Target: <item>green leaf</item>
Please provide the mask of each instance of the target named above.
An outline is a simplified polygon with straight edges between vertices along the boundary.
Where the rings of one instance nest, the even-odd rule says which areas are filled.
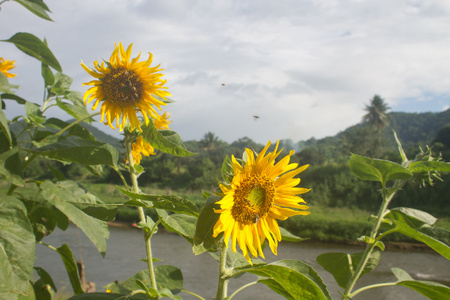
[[[151,144],[154,148],[166,153],[176,156],[182,157],[186,157],[194,155],[194,153],[188,151],[182,142],[180,137],[176,132],[169,130],[162,130],[158,131],[155,126],[153,122],[149,122],[149,124],[143,127],[143,133],[142,135],[145,141]]]
[[[172,195],[161,195],[139,194],[133,193],[119,187],[118,188],[121,192],[134,200],[125,203],[125,205],[137,206],[146,207],[151,207],[159,209],[162,209],[178,213],[182,213],[194,216],[198,216],[198,209],[193,203],[186,199],[178,196]]]
[[[411,216],[399,210],[392,210],[387,214],[385,215],[385,219],[391,220],[392,224],[389,229],[395,228],[399,232],[426,244],[440,254],[450,260],[450,232],[441,228],[428,225],[432,221],[430,217],[425,223],[424,218],[419,219]]]
[[[269,286],[270,288],[275,287],[274,291],[283,295],[289,295],[288,299],[300,299],[305,300],[312,299],[316,300],[323,299],[331,299],[331,297],[319,275],[309,265],[297,260],[282,260],[268,264],[262,264],[244,267],[235,269],[233,276],[245,272],[251,273],[260,276],[266,277],[273,280]],[[274,284],[275,281],[277,285]]]
[[[0,109],[0,130],[4,132],[7,139],[9,143],[9,146],[12,146],[12,139],[11,134],[9,128],[8,121],[5,114],[4,114],[3,110]]]
[[[5,99],[14,100],[19,104],[26,104],[27,102],[26,100],[14,94],[6,93],[4,93],[0,95],[1,99]],[[4,75],[0,73],[0,77],[2,75]]]
[[[42,197],[67,216],[74,224],[78,226],[93,243],[97,248],[100,253],[104,256],[106,251],[106,239],[110,236],[106,222],[90,216],[74,205],[73,202],[82,203],[86,201],[85,196],[85,192],[74,183],[70,181],[65,181],[54,183],[45,180],[40,186]]]
[[[450,288],[442,284],[430,281],[417,281],[412,278],[408,273],[403,270],[399,268],[391,268],[392,271],[398,280],[397,285],[405,286],[414,290],[418,292],[428,298],[433,300],[450,299]]]
[[[49,67],[49,66],[43,63],[41,63],[41,73],[44,80],[45,87],[48,87],[53,85],[55,81],[55,79],[53,73]]]
[[[31,12],[37,16],[46,20],[52,21],[47,12],[51,12],[50,11],[46,4],[41,0],[13,0],[18,3],[19,3],[29,10]]]
[[[232,161],[228,155],[227,155],[224,160],[222,164],[221,171],[222,177],[225,182],[225,183],[230,184],[234,175],[234,173],[232,167]]]
[[[16,89],[20,86],[16,85],[12,85],[10,84],[6,75],[1,72],[0,73],[0,93],[8,93],[12,92],[12,89]],[[3,108],[3,104],[2,102],[2,106]]]
[[[295,299],[289,293],[289,292],[284,289],[282,285],[277,282],[276,280],[265,278],[266,279],[261,279],[256,282],[264,284],[266,285],[271,289],[277,293],[281,295],[285,298],[291,300]]]
[[[332,274],[334,278],[340,287],[345,288],[349,279],[353,276],[353,274],[362,258],[363,252],[353,254],[341,253],[326,253],[319,255],[316,259],[319,264],[327,271]],[[361,275],[362,276],[366,274],[376,267],[380,260],[381,255],[379,251],[374,251],[369,258],[368,262],[365,267]]]
[[[88,116],[89,113],[86,108],[87,107],[75,105],[68,103],[66,103],[62,101],[57,98],[56,103],[58,106],[60,108],[73,117],[77,119],[81,119]]]
[[[25,186],[25,181],[23,177],[22,165],[22,161],[20,159],[17,148],[13,148],[9,150],[0,154],[0,173],[5,179],[8,182],[18,186]]]
[[[387,181],[392,180],[406,180],[412,177],[412,172],[398,164],[386,160],[374,159],[357,155],[356,154],[352,154],[349,162],[350,168],[353,174],[359,178],[363,180],[374,181],[379,181],[384,185]]]
[[[57,291],[57,289],[50,275],[42,268],[38,267],[34,267],[40,278],[44,284],[48,284],[56,293]]]
[[[212,195],[208,198],[198,218],[195,232],[194,236],[194,240],[193,252],[197,255],[209,250],[215,246],[223,237],[223,233],[220,234],[215,238],[212,236],[214,227],[220,216],[220,214],[214,212],[214,209],[220,209],[220,206],[216,202],[222,199],[221,197]]]
[[[2,40],[5,42],[13,43],[18,49],[27,54],[50,66],[51,67],[60,72],[62,72],[62,69],[59,63],[51,51],[44,42],[35,36],[29,33],[20,32],[17,33],[8,40]]]
[[[77,264],[70,248],[66,243],[58,248],[57,247],[57,251],[60,256],[61,257],[64,264],[71,283],[74,293],[75,294],[80,294],[84,292],[81,283]]]
[[[289,231],[282,227],[280,227],[280,231],[283,242],[284,241],[294,242],[298,242],[303,241],[309,239],[307,238],[302,238],[295,235],[289,232]]]
[[[444,172],[450,172],[450,163],[446,163],[441,161],[416,161],[418,162],[414,162],[409,165],[409,169],[412,173],[433,172],[431,171]]]
[[[160,218],[162,225],[168,230],[176,233],[187,239],[192,245],[195,232],[195,228],[196,224],[198,218],[197,217],[181,214],[172,214],[170,215],[164,210],[157,209],[157,212]]]
[[[117,163],[119,155],[117,150],[112,146],[108,144],[92,141],[77,139],[73,139],[55,143],[36,149],[32,150],[33,153],[51,159],[69,162],[74,162],[87,165],[92,165],[105,164],[117,167]]]
[[[145,298],[141,295],[127,296],[126,294],[108,293],[104,293],[97,292],[93,293],[86,293],[73,296],[68,299],[71,300],[115,300],[132,299],[130,300],[138,299],[148,299],[148,297],[144,296]]]
[[[388,211],[385,216],[390,220],[395,220],[403,222],[414,229],[426,224],[429,225],[433,225],[437,220],[435,217],[426,212],[419,210],[411,208],[402,207],[398,207]]]
[[[395,131],[393,130],[394,137],[398,147],[398,149],[402,159],[402,163],[406,162],[407,161],[408,161],[407,157],[404,151],[400,141]]]
[[[57,95],[65,95],[69,92],[71,84],[72,84],[73,80],[72,78],[60,72],[58,72],[55,76],[54,81],[55,81],[51,88],[51,92]]]
[[[166,289],[170,290],[171,292],[175,294],[179,292],[183,289],[183,277],[180,269],[174,266],[166,265],[160,265],[155,267],[155,275],[158,286],[158,291]],[[127,294],[133,291],[142,288],[136,283],[137,279],[148,287],[151,287],[151,282],[149,274],[147,269],[139,272],[133,276],[120,283],[110,283],[104,287],[114,292],[123,294]]]
[[[5,294],[19,294],[26,295],[29,286],[28,283],[32,275],[35,256],[35,240],[32,227],[27,216],[27,211],[22,201],[14,197],[2,195],[0,195],[0,298]]]
[[[42,114],[42,111],[41,111],[39,106],[31,102],[26,102],[25,105],[25,112],[29,120],[34,123],[39,124],[44,123],[46,119]]]

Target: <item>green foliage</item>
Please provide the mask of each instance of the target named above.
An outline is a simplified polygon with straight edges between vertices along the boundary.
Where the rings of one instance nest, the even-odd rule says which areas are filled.
[[[278,293],[289,299],[331,299],[329,293],[320,276],[308,265],[300,261],[294,260],[283,260],[268,264],[261,264],[237,268],[231,276],[237,276],[244,272],[251,273],[263,277],[259,282],[263,283]]]

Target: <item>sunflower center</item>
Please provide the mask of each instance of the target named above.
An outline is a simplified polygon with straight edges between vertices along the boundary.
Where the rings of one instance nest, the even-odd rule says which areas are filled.
[[[117,68],[119,69],[114,69],[108,74],[105,77],[102,85],[104,94],[106,99],[116,105],[123,106],[133,105],[141,99],[143,91],[143,84],[140,78],[134,71],[123,68]]]
[[[234,195],[234,204],[231,211],[233,217],[240,225],[248,225],[253,223],[257,223],[259,219],[265,217],[272,206],[275,195],[275,187],[273,181],[266,176],[254,175],[244,179],[238,188],[236,188]]]

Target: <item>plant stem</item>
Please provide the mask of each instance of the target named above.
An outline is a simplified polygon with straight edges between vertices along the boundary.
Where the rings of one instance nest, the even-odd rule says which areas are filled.
[[[371,243],[367,245],[363,255],[359,264],[356,270],[353,275],[348,282],[345,290],[343,294],[343,300],[345,297],[350,298],[351,292],[355,285],[357,281],[360,277],[376,245],[376,237],[385,213],[388,206],[390,202],[395,194],[395,190],[389,192],[386,188],[385,184],[383,182],[382,191],[382,196],[383,200],[377,216],[376,222],[373,227],[370,234]],[[393,189],[397,189],[404,185],[406,181],[400,180],[396,180],[392,188]]]
[[[226,247],[224,242],[222,241],[219,246],[220,255],[219,268],[219,278],[216,296],[215,300],[224,300],[227,296],[227,289],[228,285],[227,270],[226,266],[227,254],[227,247]]]
[[[229,300],[230,300],[237,294],[244,289],[251,286],[256,284],[259,282],[255,281],[252,281],[254,282],[251,282],[242,286],[233,293],[228,299]]]
[[[138,186],[136,171],[134,167],[134,163],[132,154],[131,149],[132,138],[131,134],[127,131],[125,131],[125,142],[128,158],[128,162],[130,174],[131,183],[132,183],[133,190],[136,194],[140,194],[140,190]],[[149,275],[151,280],[152,288],[157,290],[157,286],[154,268],[153,264],[153,260],[151,246],[151,233],[144,229],[143,231],[146,248],[147,260]],[[138,207],[139,216],[141,222],[145,223],[146,221],[144,210],[142,207]]]
[[[363,287],[350,294],[349,295],[350,300],[352,298],[359,293],[369,289],[380,287],[394,286],[397,285],[397,282],[391,282],[389,283],[383,283],[375,284]]]

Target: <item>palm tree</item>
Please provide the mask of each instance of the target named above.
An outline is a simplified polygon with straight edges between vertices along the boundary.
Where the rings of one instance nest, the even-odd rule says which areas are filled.
[[[211,132],[205,133],[203,138],[199,143],[200,147],[204,150],[212,150],[216,148],[218,143],[219,143],[219,138],[213,133]]]
[[[389,121],[388,119],[387,112],[390,108],[384,101],[380,96],[376,95],[371,99],[370,105],[366,105],[365,111],[368,113],[364,115],[362,119],[362,122],[374,127],[379,131],[384,127],[389,125]]]

